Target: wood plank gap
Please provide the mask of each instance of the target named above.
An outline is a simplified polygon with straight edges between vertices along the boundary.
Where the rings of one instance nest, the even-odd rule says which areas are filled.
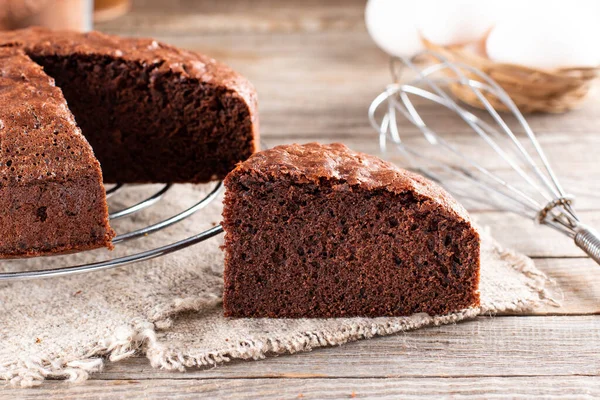
[[[528,257],[534,260],[553,259],[551,260],[561,259],[570,260],[579,259],[586,260],[586,259],[591,261],[590,257],[586,256],[570,255],[561,256],[557,255],[557,256],[552,255],[544,256],[534,255],[528,256]],[[600,264],[599,267],[600,269]]]
[[[330,381],[351,379],[362,380],[375,380],[398,379],[464,379],[495,378],[510,379],[514,378],[557,377],[598,377],[600,374],[581,374],[576,373],[572,374],[540,375],[533,374],[511,375],[471,375],[451,376],[429,375],[398,375],[376,376],[371,377],[357,376],[331,377],[317,375],[311,376],[292,376],[288,377],[282,376],[269,376],[267,375],[259,377],[230,377],[226,378],[220,377],[184,377],[162,378],[143,377],[132,379],[126,379],[124,380],[136,381],[173,380],[180,381],[202,381],[221,380],[225,379],[233,381],[248,380],[278,380],[282,381],[289,380],[332,380]],[[100,377],[93,376],[88,380],[93,381],[120,381],[124,378]],[[62,380],[50,378],[53,382]]]

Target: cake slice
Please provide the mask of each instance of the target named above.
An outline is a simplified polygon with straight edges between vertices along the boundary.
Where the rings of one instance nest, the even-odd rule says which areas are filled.
[[[19,48],[0,48],[0,146],[0,258],[46,255],[102,247],[111,247],[111,238],[115,235],[108,225],[108,213],[100,166],[93,153],[92,149],[78,128],[61,92],[50,77]]]
[[[81,33],[33,28],[0,33],[0,46],[20,47],[52,77],[63,92],[79,126],[92,147],[102,167],[105,182],[135,183],[156,182],[184,182],[199,183],[222,178],[240,161],[247,159],[258,147],[258,121],[256,92],[247,80],[226,66],[206,56],[147,39],[118,37],[97,32]]]
[[[223,222],[225,232],[224,313],[231,317],[303,317],[400,316],[414,313],[443,314],[478,305],[480,239],[465,210],[441,188],[420,176],[396,167],[375,157],[352,151],[341,144],[311,144],[280,146],[258,153],[239,165],[226,177]]]

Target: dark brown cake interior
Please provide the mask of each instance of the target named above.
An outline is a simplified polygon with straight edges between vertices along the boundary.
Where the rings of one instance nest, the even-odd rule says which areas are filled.
[[[226,316],[263,317],[324,317],[406,315],[418,312],[443,314],[478,304],[479,254],[479,237],[468,222],[460,219],[434,201],[409,191],[397,194],[382,188],[373,190],[333,178],[316,181],[292,178],[287,174],[270,174],[241,167],[227,178],[224,216],[226,259],[224,306]]]
[[[223,178],[238,161],[246,159],[252,152],[253,137],[247,105],[239,98],[231,96],[226,88],[200,82],[195,79],[182,80],[178,75],[157,65],[145,65],[104,56],[33,56],[33,60],[41,64],[62,90],[79,126],[90,143],[102,166],[105,182],[205,182],[215,178]]]
[[[70,179],[35,183],[27,185],[16,185],[0,186],[0,209],[4,211],[0,217],[0,258],[27,257],[80,251],[102,247],[112,247],[110,240],[114,235],[108,224],[105,195],[101,180],[92,175],[72,176]]]

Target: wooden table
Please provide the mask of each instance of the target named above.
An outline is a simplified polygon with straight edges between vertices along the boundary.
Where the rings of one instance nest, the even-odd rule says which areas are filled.
[[[52,381],[34,390],[11,390],[10,397],[27,396],[34,398],[195,398],[199,395],[236,398],[351,398],[378,397],[401,398],[440,396],[493,397],[536,395],[570,398],[600,396],[600,267],[584,256],[569,240],[547,228],[538,228],[531,222],[510,214],[486,209],[475,209],[471,212],[504,244],[534,257],[536,265],[558,283],[564,294],[561,307],[543,307],[528,315],[484,317],[460,324],[427,329],[289,356],[272,357],[258,362],[235,362],[212,369],[175,373],[152,369],[142,356],[110,365],[79,387]],[[386,56],[373,45],[365,30],[363,20],[364,0],[246,1],[142,0],[134,2],[134,10],[124,18],[100,25],[99,29],[113,33],[154,37],[179,46],[204,52],[229,64],[252,80],[259,92],[262,136],[269,145],[285,142],[342,141],[355,149],[377,154],[377,139],[366,118],[367,105],[389,80]],[[576,208],[587,222],[600,228],[600,164],[597,157],[600,152],[600,96],[595,95],[580,110],[558,116],[534,116],[529,119],[565,186],[580,197]],[[463,130],[449,123],[447,127],[464,136]]]

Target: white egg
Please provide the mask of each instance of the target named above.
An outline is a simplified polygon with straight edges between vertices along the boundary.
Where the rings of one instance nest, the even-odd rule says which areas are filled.
[[[529,1],[517,8],[520,13],[506,14],[500,19],[490,33],[486,41],[486,51],[489,58],[496,62],[516,64],[538,69],[552,69],[564,67],[595,67],[600,65],[600,25],[600,11],[599,2],[582,0],[558,1],[547,0],[543,1]]]
[[[400,56],[410,56],[424,49],[421,38],[415,25],[416,16],[420,14],[420,6],[418,1],[397,0],[369,0],[366,7],[365,14],[365,20],[368,32],[379,47],[391,55]]]
[[[473,42],[482,41],[493,26],[499,5],[499,1],[467,0],[422,0],[421,5],[425,7],[426,12],[417,16],[417,27],[424,38],[433,43],[444,46],[465,44]]]

